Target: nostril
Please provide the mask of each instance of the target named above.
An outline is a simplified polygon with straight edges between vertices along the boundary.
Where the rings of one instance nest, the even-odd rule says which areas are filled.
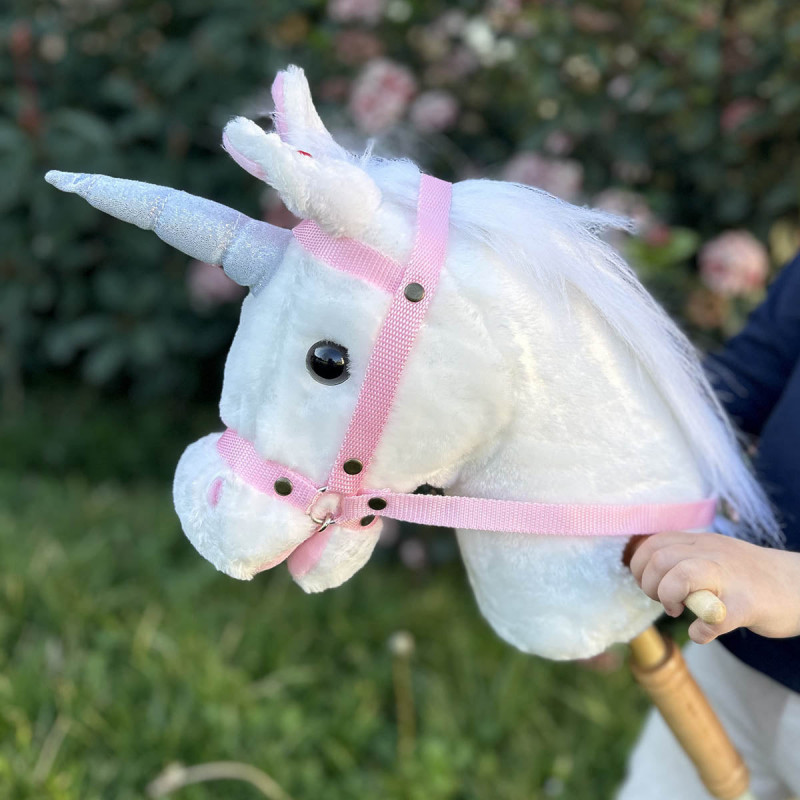
[[[222,493],[224,482],[222,478],[218,477],[210,484],[207,495],[207,499],[210,506],[213,508],[217,506],[220,500]]]

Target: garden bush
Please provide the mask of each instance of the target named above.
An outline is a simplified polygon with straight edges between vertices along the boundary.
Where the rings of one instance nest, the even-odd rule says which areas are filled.
[[[532,183],[578,203],[594,203],[633,214],[641,222],[642,237],[622,243],[648,284],[704,345],[736,329],[772,271],[797,247],[800,8],[790,0],[712,3],[627,0],[622,3],[520,2],[516,0],[453,3],[400,0],[308,0],[304,2],[68,0],[59,4],[30,0],[6,5],[0,13],[0,82],[11,90],[0,93],[0,315],[2,334],[0,357],[7,403],[18,401],[24,381],[57,369],[90,383],[132,391],[141,397],[217,395],[221,362],[236,324],[235,291],[157,240],[54,191],[41,179],[47,168],[104,173],[179,187],[277,222],[287,218],[273,196],[231,163],[219,147],[221,126],[235,113],[254,115],[269,109],[268,84],[277,69],[291,61],[305,66],[325,120],[348,140],[361,147],[369,136],[378,137],[378,152],[410,154],[443,177],[496,176]]]

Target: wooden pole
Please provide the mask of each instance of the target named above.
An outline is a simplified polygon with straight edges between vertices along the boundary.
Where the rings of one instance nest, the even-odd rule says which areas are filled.
[[[747,768],[698,685],[690,674],[679,649],[652,626],[631,641],[631,669],[635,678],[645,690],[695,767],[701,780],[710,793],[719,800],[755,800],[749,790],[749,774]],[[683,602],[698,618],[709,624],[719,624],[726,618],[727,608],[720,598],[708,590],[699,590],[689,594]],[[637,536],[630,539],[623,554],[623,563],[628,565],[637,548],[647,537]]]
[[[678,741],[696,768],[703,784],[714,797],[720,800],[745,800],[752,797],[748,791],[749,777],[748,770],[698,685],[690,674],[679,649],[652,626],[631,641],[631,667],[634,677],[647,692]]]

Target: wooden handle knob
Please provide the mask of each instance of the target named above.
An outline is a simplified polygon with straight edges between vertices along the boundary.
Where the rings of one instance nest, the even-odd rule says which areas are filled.
[[[684,601],[684,605],[700,619],[709,624],[719,624],[725,620],[727,612],[726,606],[718,596],[708,590],[699,590],[689,594]]]

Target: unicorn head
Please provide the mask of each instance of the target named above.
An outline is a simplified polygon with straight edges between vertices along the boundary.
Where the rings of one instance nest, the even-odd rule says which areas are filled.
[[[224,129],[223,146],[240,166],[277,189],[289,209],[305,220],[293,234],[182,192],[101,176],[47,175],[56,187],[78,193],[98,208],[149,230],[195,258],[219,264],[235,280],[250,289],[227,361],[220,410],[227,433],[209,435],[187,448],[178,466],[174,487],[176,509],[189,540],[218,569],[242,579],[286,561],[294,579],[308,592],[338,586],[366,563],[380,535],[381,516],[341,517],[342,503],[379,511],[388,493],[410,493],[425,483],[477,499],[550,503],[680,503],[714,495],[731,500],[752,532],[775,537],[775,521],[741,458],[690,346],[599,233],[625,223],[604,213],[573,207],[535,189],[493,181],[465,181],[452,187],[435,289],[401,281],[419,253],[426,180],[412,163],[353,156],[335,142],[316,113],[302,70],[290,66],[273,84],[276,133],[267,133],[248,119],[236,118]],[[626,537],[536,536],[536,532],[462,530],[457,535],[481,611],[501,636],[522,650],[554,658],[586,657],[632,637],[653,621],[661,608],[643,595],[621,561]],[[343,451],[357,419],[369,430],[360,389],[396,376],[375,432],[356,430],[354,441],[374,443],[362,462]],[[394,351],[383,349],[385,328],[402,293],[422,309],[398,370]],[[358,498],[341,489],[357,481]]]

